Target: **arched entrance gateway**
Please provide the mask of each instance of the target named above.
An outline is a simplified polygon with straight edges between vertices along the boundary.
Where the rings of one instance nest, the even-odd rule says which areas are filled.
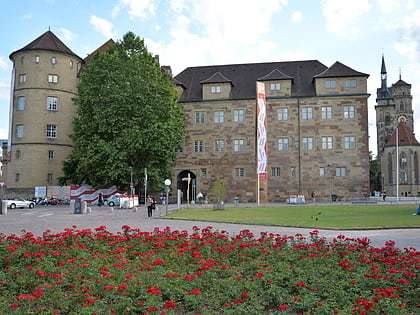
[[[188,202],[195,201],[196,189],[196,176],[193,172],[188,170],[183,170],[185,171],[180,172],[177,177],[177,189],[181,190],[181,194],[182,202]]]

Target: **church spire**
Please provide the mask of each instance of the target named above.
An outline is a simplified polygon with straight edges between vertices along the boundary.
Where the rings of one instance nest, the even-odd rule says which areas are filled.
[[[381,87],[382,91],[385,91],[387,88],[387,73],[384,59],[384,55],[382,53],[382,57],[381,74],[381,82],[382,80]]]

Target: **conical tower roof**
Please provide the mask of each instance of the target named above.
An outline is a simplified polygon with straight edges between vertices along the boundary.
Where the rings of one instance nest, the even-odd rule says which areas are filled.
[[[22,48],[16,51],[11,53],[9,57],[12,61],[15,54],[20,52],[34,50],[43,50],[63,53],[66,54],[71,55],[80,59],[82,59],[68,48],[54,33],[49,30]]]

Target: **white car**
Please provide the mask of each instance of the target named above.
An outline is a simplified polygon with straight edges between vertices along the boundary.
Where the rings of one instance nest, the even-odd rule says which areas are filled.
[[[21,208],[30,208],[30,209],[34,208],[35,204],[35,202],[26,200],[21,198],[16,198],[18,199],[9,200],[5,200],[7,205],[10,209]]]

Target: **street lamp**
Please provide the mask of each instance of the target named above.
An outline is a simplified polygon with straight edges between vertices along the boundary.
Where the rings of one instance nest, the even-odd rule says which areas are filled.
[[[130,168],[130,195],[134,195],[134,191],[133,176],[133,168],[132,166],[128,167]]]
[[[164,182],[165,186],[166,186],[165,188],[166,198],[165,202],[166,208],[166,216],[168,213],[168,195],[170,190],[169,186],[171,185],[171,181],[170,179],[166,179]]]

